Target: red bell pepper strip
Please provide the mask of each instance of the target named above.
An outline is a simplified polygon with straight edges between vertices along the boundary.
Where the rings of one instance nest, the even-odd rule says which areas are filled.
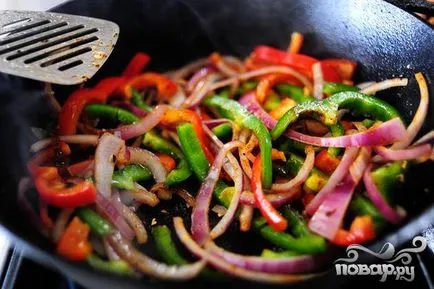
[[[48,204],[62,208],[73,208],[94,203],[96,198],[96,189],[93,183],[89,181],[85,181],[68,187],[67,185],[59,175],[57,167],[40,167],[34,177],[34,182],[41,199]]]
[[[122,76],[118,77],[109,77],[102,80],[93,88],[85,88],[77,90],[70,95],[62,107],[59,117],[59,135],[72,135],[76,133],[77,125],[81,114],[85,106],[90,103],[105,103],[109,97],[121,87],[123,87],[128,80],[128,78]]]
[[[132,89],[139,90],[149,87],[156,87],[158,91],[159,96],[160,96],[164,99],[169,99],[176,93],[178,89],[177,84],[168,78],[160,74],[152,72],[148,72],[137,76],[133,78],[129,81],[126,84],[122,89],[122,95],[128,99],[132,97]]]
[[[76,91],[70,95],[62,107],[59,116],[59,135],[72,135],[76,133],[78,123],[81,113],[86,105],[91,102],[105,102],[109,95],[103,90],[97,89],[88,89],[84,88]]]
[[[201,117],[195,112],[191,110],[187,109],[168,109],[163,116],[161,120],[161,125],[170,125],[179,124],[185,122],[190,122],[193,126],[199,140],[202,148],[208,160],[209,160],[212,164],[214,160],[214,156],[208,147],[207,141],[206,139],[206,135],[203,129],[202,124]]]
[[[57,250],[56,248],[58,254],[65,257],[70,260],[75,261],[84,261],[91,255],[92,251],[92,247],[88,239],[90,228],[88,224],[82,222],[76,215],[61,236],[57,244]]]
[[[262,78],[258,84],[257,88],[256,89],[256,98],[261,105],[265,100],[269,94],[272,88],[279,83],[288,82],[295,85],[300,85],[301,83],[294,77],[290,75],[278,74],[271,74]]]
[[[348,246],[352,244],[360,244],[366,242],[375,238],[375,227],[371,216],[365,215],[367,216],[360,216],[355,218],[350,227],[349,231],[342,229],[339,230],[332,241],[335,244],[339,246]]]
[[[338,158],[333,156],[329,154],[327,150],[322,150],[315,158],[315,167],[319,169],[325,173],[331,175],[335,169],[336,169],[340,162]]]
[[[286,230],[288,223],[286,219],[278,212],[266,198],[263,191],[262,187],[261,174],[261,158],[259,154],[255,159],[253,164],[252,171],[251,185],[254,195],[256,203],[262,214],[265,218],[270,226],[277,231],[282,231]]]
[[[321,60],[321,64],[332,68],[338,73],[339,77],[343,80],[348,80],[352,79],[355,70],[357,66],[357,63],[353,61],[346,59],[324,59],[326,60]]]
[[[309,56],[301,54],[292,54],[282,50],[277,49],[272,47],[266,46],[261,45],[256,47],[253,52],[252,57],[252,61],[260,63],[267,63],[277,65],[284,65],[292,67],[298,70],[312,79],[312,66],[319,60]],[[341,79],[336,71],[331,65],[327,63],[325,64],[321,63],[321,66],[324,80],[328,82],[340,82]]]
[[[129,63],[124,70],[122,74],[123,76],[128,77],[133,77],[141,73],[146,66],[150,62],[151,58],[148,54],[141,52],[139,52],[135,54],[135,55],[130,61]]]

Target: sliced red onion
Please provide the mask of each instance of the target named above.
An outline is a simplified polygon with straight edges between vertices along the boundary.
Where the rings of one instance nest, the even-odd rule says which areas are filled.
[[[194,90],[194,89],[198,84],[201,80],[210,74],[215,72],[215,69],[211,66],[206,66],[196,71],[187,83],[186,88],[187,91],[190,92]]]
[[[332,174],[327,182],[324,186],[315,196],[309,203],[305,208],[305,212],[310,215],[313,215],[314,213],[324,200],[342,180],[348,172],[350,167],[357,155],[359,149],[355,147],[351,148],[347,148],[339,164]]]
[[[190,96],[188,96],[188,97],[183,104],[183,107],[193,107],[199,104],[207,94],[209,92],[209,88],[213,85],[212,84],[216,82],[220,76],[214,73],[204,77],[204,79],[200,81],[192,92]]]
[[[242,73],[246,71],[246,69],[244,63],[239,58],[228,55],[226,55],[222,57],[224,61],[230,64],[238,69],[238,72],[236,73]]]
[[[228,157],[228,158],[233,170],[230,175],[234,182],[235,190],[233,195],[229,206],[226,212],[219,222],[215,226],[210,233],[210,238],[214,239],[222,235],[227,229],[231,223],[236,213],[238,206],[243,187],[243,173],[241,168],[237,160],[233,157]],[[226,149],[223,145],[222,150]]]
[[[203,121],[203,124],[207,126],[209,129],[213,129],[215,127],[224,123],[232,122],[230,120],[223,118],[219,118],[221,119],[215,119]]]
[[[313,79],[313,96],[317,99],[323,99],[323,86],[324,82],[322,70],[320,62],[316,62],[312,67]]]
[[[422,126],[425,121],[428,111],[429,103],[429,94],[427,84],[425,79],[422,73],[417,73],[415,76],[419,86],[420,94],[420,102],[418,108],[412,121],[408,127],[406,132],[405,137],[398,142],[392,145],[391,149],[397,150],[398,149],[402,149],[408,147],[413,141],[420,130]]]
[[[372,150],[369,148],[361,148],[359,155],[350,168],[350,174],[347,174],[339,185],[335,187],[333,191],[329,194],[328,194],[311,219],[309,223],[309,228],[314,232],[330,240],[332,240],[341,226],[348,206],[352,198],[353,193],[369,163],[370,155]]]
[[[246,256],[230,252],[221,248],[210,242],[208,243],[206,248],[210,253],[223,259],[227,262],[235,266],[254,271],[269,273],[294,274],[312,271],[318,267],[323,256],[304,255],[291,257],[284,257],[276,259],[265,258],[258,256]]]
[[[194,278],[201,272],[205,265],[205,261],[199,261],[191,264],[178,266],[170,266],[160,262],[158,262],[142,253],[138,250],[129,242],[123,238],[119,232],[115,232],[107,237],[108,242],[112,245],[117,254],[124,260],[139,271],[156,278],[166,280],[186,280]]]
[[[148,114],[147,113],[138,107],[130,103],[129,103],[122,101],[113,101],[112,103],[113,105],[127,110],[131,112],[135,115],[139,117],[144,117]]]
[[[113,248],[108,241],[107,238],[103,238],[102,240],[106,256],[107,256],[108,260],[115,261],[117,261],[121,259],[117,253],[115,252]]]
[[[292,130],[288,130],[285,135],[294,140],[307,144],[323,147],[356,147],[375,146],[391,144],[401,139],[405,136],[405,128],[402,122],[399,118],[395,118],[375,127],[369,129],[363,132],[337,137],[317,137],[308,135]]]
[[[221,217],[225,215],[227,211],[227,208],[221,205],[216,205],[218,204],[214,205],[212,209],[211,210],[219,216],[217,217]]]
[[[58,136],[59,140],[70,144],[80,144],[96,146],[98,143],[98,138],[100,138],[96,135],[71,135],[67,136]],[[48,138],[46,139],[40,140],[36,142],[30,147],[30,151],[33,152],[37,152],[50,146],[53,140],[52,138]]]
[[[272,191],[280,192],[287,191],[292,191],[302,185],[309,175],[313,168],[315,160],[315,153],[314,149],[310,146],[307,146],[306,151],[306,157],[304,162],[302,166],[298,172],[296,176],[289,181],[285,183],[276,183],[272,184]]]
[[[393,224],[397,225],[403,221],[405,214],[399,213],[392,208],[390,206],[381,194],[377,188],[372,178],[371,173],[371,165],[369,165],[363,176],[364,183],[369,197],[374,204],[385,218],[387,220]]]
[[[293,200],[298,196],[300,191],[293,190],[289,192],[278,193],[274,194],[268,194],[265,196],[268,201],[274,206],[272,207],[280,207],[287,204]],[[249,205],[255,207],[256,207],[256,202],[253,193],[244,191],[241,196],[240,201],[242,204]]]
[[[312,84],[308,78],[294,69],[284,66],[266,66],[268,67],[261,68],[243,73],[231,78],[218,82],[214,84],[210,87],[209,91],[213,91],[220,88],[233,84],[239,81],[243,81],[260,76],[272,73],[278,73],[286,75],[291,75],[298,79],[310,92],[312,89]]]
[[[186,99],[186,95],[184,91],[180,85],[177,85],[178,89],[177,93],[173,96],[170,98],[169,103],[172,106],[176,108],[178,108],[182,106]]]
[[[362,90],[365,88],[367,88],[367,87],[372,85],[376,83],[375,81],[366,81],[368,82],[364,82],[357,84],[357,87]]]
[[[147,150],[135,147],[128,147],[129,155],[130,153],[130,158],[129,163],[138,164],[143,164],[151,171],[154,178],[157,183],[162,183],[166,180],[167,172],[160,160],[156,155],[151,152]]]
[[[148,191],[147,189],[136,183],[134,191],[127,191],[131,194],[132,198],[141,204],[145,204],[152,207],[156,206],[159,202],[159,200],[157,196],[153,193]]]
[[[159,124],[164,114],[170,106],[164,105],[158,105],[153,111],[143,118],[138,122],[134,124],[123,126],[115,130],[115,135],[117,135],[121,138],[125,140],[137,137],[142,135],[150,130]]]
[[[430,141],[434,139],[434,130],[431,130],[431,131],[427,133],[418,140],[412,144],[415,145],[425,143]]]
[[[291,283],[298,282],[312,278],[316,275],[315,274],[295,275],[266,273],[253,271],[238,267],[211,253],[201,248],[191,237],[184,226],[182,218],[178,217],[174,217],[174,224],[175,230],[180,240],[187,248],[191,252],[196,256],[204,260],[217,269],[230,275],[252,281],[257,281],[275,283]]]
[[[314,232],[330,240],[332,240],[341,226],[344,215],[352,197],[353,192],[356,186],[350,175],[347,175],[341,183],[327,196],[309,222],[309,228]]]
[[[397,150],[389,149],[383,146],[375,147],[375,151],[381,156],[383,160],[392,161],[409,160],[416,159],[420,157],[429,157],[431,153],[432,149],[431,144],[425,144],[416,146],[405,149]]]
[[[224,145],[221,149],[216,157],[214,162],[209,171],[207,176],[203,182],[199,191],[196,197],[196,204],[193,209],[191,218],[192,220],[192,226],[191,228],[194,239],[200,244],[204,244],[208,240],[210,232],[209,225],[208,216],[211,199],[214,188],[216,183],[219,178],[224,159],[230,150],[238,146],[242,145],[242,143],[237,141],[233,141]]]
[[[96,197],[96,203],[98,207],[104,214],[107,218],[121,233],[127,240],[131,240],[135,237],[135,233],[127,223],[121,213],[112,201],[112,200],[105,197],[98,193]]]
[[[219,58],[221,59],[215,63],[216,68],[225,76],[228,77],[232,77],[237,75],[239,73],[236,71],[227,64],[223,58]]]
[[[289,129],[283,134],[286,136],[294,140],[311,145],[323,147],[349,147],[353,146],[357,147],[366,146],[373,146],[390,144],[403,138],[405,134],[405,128],[402,122],[399,118],[395,118],[384,123],[376,127],[374,127],[364,132],[337,137],[317,137],[308,135]],[[264,124],[267,128],[272,129],[276,125],[276,121],[266,112],[262,108],[251,93],[249,93],[240,98],[240,103],[249,111],[258,117]]]
[[[382,81],[377,83],[372,83],[371,85],[361,88],[360,86],[358,87],[362,90],[359,92],[366,94],[370,94],[372,95],[379,91],[385,90],[394,87],[403,86],[407,86],[408,84],[408,79],[406,78],[393,78],[395,79],[390,79]]]
[[[202,67],[207,65],[209,62],[208,58],[203,58],[196,60],[178,69],[167,74],[165,75],[176,81],[183,79],[184,79]]]
[[[111,197],[111,186],[113,173],[115,164],[114,161],[114,156],[118,154],[125,145],[125,143],[122,139],[118,138],[113,135],[108,133],[104,133],[100,139],[95,154],[95,175],[96,187],[98,191],[102,196],[107,197]]]
[[[252,206],[248,205],[242,205],[241,208],[241,212],[239,216],[240,227],[240,231],[243,232],[247,232],[250,230],[253,217],[254,210]]]
[[[143,223],[139,217],[133,212],[124,204],[121,202],[120,197],[118,192],[117,192],[113,194],[112,199],[113,204],[114,204],[119,212],[120,212],[134,232],[136,237],[136,240],[138,244],[142,244],[146,243],[148,239],[148,235]]]
[[[349,170],[350,174],[355,182],[355,183],[359,183],[363,175],[363,174],[367,167],[369,163],[371,158],[372,148],[370,147],[363,147],[365,148],[361,148],[358,156],[350,167]]]

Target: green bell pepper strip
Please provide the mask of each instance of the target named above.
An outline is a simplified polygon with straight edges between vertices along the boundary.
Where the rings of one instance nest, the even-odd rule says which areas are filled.
[[[88,257],[87,262],[90,266],[102,271],[119,275],[124,276],[130,276],[134,275],[134,271],[127,262],[126,262],[122,260],[117,260],[107,261],[100,258],[94,254],[93,254]]]
[[[131,103],[138,107],[144,111],[147,112],[151,112],[152,110],[152,108],[146,104],[146,103],[143,99],[142,95],[137,91],[136,90],[132,90],[132,94]]]
[[[108,235],[112,232],[112,228],[110,224],[103,218],[94,211],[88,207],[82,207],[76,209],[76,213],[79,218],[83,221],[88,224],[92,232],[96,234],[98,237],[103,238]]]
[[[284,216],[289,222],[290,228],[291,228],[291,232],[297,237],[301,237],[305,236],[314,235],[308,228],[305,218],[298,212],[290,208],[290,206],[287,206],[283,208],[282,212]]]
[[[139,120],[137,116],[130,112],[124,109],[116,107],[106,104],[90,104],[85,107],[84,111],[90,116],[96,118],[104,118],[109,119],[113,121],[118,121],[123,124],[131,124]]]
[[[284,114],[282,118],[278,122],[271,132],[272,139],[277,139],[285,132],[287,128],[293,124],[303,115],[307,113],[315,113],[323,123],[329,126],[337,123],[337,116],[338,110],[343,108],[350,109],[353,115],[368,117],[383,121],[386,121],[396,117],[401,117],[397,110],[386,102],[378,98],[356,92],[342,92],[333,95],[324,100],[316,100],[299,104],[294,107]]]
[[[316,168],[314,167],[311,171],[309,175],[304,184],[304,189],[309,192],[317,192],[326,184],[328,180],[328,176]],[[303,158],[293,153],[288,153],[286,165],[292,175],[296,175],[301,168],[304,162]]]
[[[237,89],[236,94],[237,95],[242,95],[249,91],[255,90],[258,84],[258,81],[253,80],[249,80],[244,82],[243,82],[239,88]]]
[[[398,183],[400,179],[402,179],[405,169],[404,163],[398,162],[392,162],[394,163],[387,164],[376,169],[372,171],[371,175],[374,182],[377,188],[387,202],[393,201],[393,196],[392,194]]]
[[[325,239],[317,235],[308,235],[295,238],[291,235],[287,233],[283,232],[279,232],[275,231],[272,227],[265,224],[260,220],[263,218],[259,218],[259,220],[253,220],[253,229],[270,242],[277,246],[286,250],[293,251],[298,253],[313,254],[324,252],[326,249],[326,244]]]
[[[191,172],[188,165],[182,152],[179,148],[169,141],[161,137],[153,131],[148,131],[144,136],[142,143],[146,146],[156,151],[170,155],[172,157],[178,161],[177,167],[168,174],[165,183],[169,186],[176,185],[181,183],[191,176]]]
[[[298,86],[289,84],[280,84],[276,86],[276,90],[280,93],[291,98],[297,103],[302,103],[310,101],[315,100],[315,98],[311,96],[305,96],[302,88]]]
[[[271,250],[267,249],[263,249],[262,253],[261,254],[262,257],[270,259],[275,259],[292,257],[299,256],[300,254],[300,253],[292,251],[284,251],[278,252]]]
[[[151,232],[158,252],[159,252],[160,256],[163,260],[165,262],[170,265],[183,265],[189,263],[185,258],[181,256],[177,249],[175,244],[172,239],[170,231],[168,227],[164,225],[165,226],[156,226],[152,227],[152,231]]]
[[[345,135],[345,131],[343,125],[339,122],[336,123],[336,124],[329,126],[330,131],[332,136],[335,137],[337,137]],[[329,155],[336,157],[337,156],[342,152],[342,150],[341,148],[329,147],[327,151]]]
[[[231,125],[227,123],[223,123],[213,128],[212,131],[220,140],[225,141],[229,141],[232,136],[232,127]]]
[[[405,167],[404,163],[398,162],[394,162],[389,164],[384,165],[376,169],[371,173],[373,180],[382,196],[384,197],[386,201],[390,203],[393,198],[392,194],[397,184],[402,177],[405,172]],[[371,201],[364,197],[359,195],[358,195],[353,198],[350,207],[356,215],[367,215],[371,216],[374,222],[376,228],[376,232],[380,231],[384,228],[387,223],[387,221]]]
[[[272,181],[272,163],[271,154],[272,144],[270,135],[267,128],[265,126],[257,117],[250,113],[240,104],[236,101],[216,96],[212,96],[205,99],[203,103],[208,106],[217,108],[223,116],[232,120],[238,125],[243,128],[247,128],[253,131],[258,139],[261,154],[262,176],[262,181],[265,188],[271,187]]]
[[[187,162],[190,168],[195,175],[201,182],[204,180],[208,173],[210,165],[208,160],[205,155],[193,127],[190,123],[185,123],[177,127],[178,136],[180,140],[182,149],[184,153]],[[219,202],[226,207],[228,207],[230,202],[230,198],[223,198],[222,193],[227,186],[222,180],[218,180],[216,184],[214,191],[214,195]]]
[[[280,106],[281,102],[281,101],[280,97],[276,94],[274,93],[270,93],[267,97],[263,107],[266,111],[270,111]]]
[[[152,174],[150,170],[145,166],[136,164],[131,164],[133,165],[128,165],[121,169],[114,171],[112,179],[112,185],[117,188],[122,189],[131,190],[135,188],[135,184],[138,182],[146,181],[152,178]]]
[[[363,126],[366,126],[364,127],[369,128],[373,125],[374,125],[375,121],[370,119],[364,119],[362,122]]]
[[[202,149],[198,138],[196,134],[192,124],[187,123],[177,126],[177,131],[178,135],[181,145],[182,150],[184,153],[187,162],[189,166],[198,179],[202,181],[207,176],[210,165]]]
[[[352,212],[359,216],[366,215],[367,215],[371,216],[374,223],[375,229],[377,233],[379,232],[386,226],[387,222],[385,218],[383,216],[378,210],[372,202],[363,196],[359,195],[356,195],[352,200],[350,204],[350,208]]]
[[[178,251],[175,244],[172,239],[170,230],[167,226],[163,225],[161,226],[154,226],[151,232],[158,252],[163,261],[170,265],[184,265],[189,263]],[[209,278],[218,278],[220,279],[225,277],[223,274],[212,270],[208,268],[204,268],[201,273],[202,276]]]
[[[287,138],[283,140],[279,147],[281,151],[282,151],[286,154],[287,154],[292,151],[296,151],[296,152],[304,154],[306,149],[306,145],[305,144],[298,141]]]
[[[355,86],[339,83],[325,82],[323,86],[323,92],[328,95],[332,95],[338,93],[348,91],[353,91],[357,92],[361,89]]]

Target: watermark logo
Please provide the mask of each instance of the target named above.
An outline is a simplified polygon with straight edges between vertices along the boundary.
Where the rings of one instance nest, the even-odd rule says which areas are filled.
[[[386,281],[389,276],[393,276],[397,280],[404,280],[410,282],[414,280],[415,274],[415,267],[409,265],[412,260],[411,254],[422,252],[428,244],[423,236],[417,236],[412,240],[413,248],[405,248],[395,253],[395,247],[390,243],[385,243],[378,253],[372,251],[361,245],[356,245],[358,244],[348,246],[346,250],[347,258],[340,258],[335,261],[335,267],[337,275],[368,275],[370,276],[377,275],[381,276],[380,282]],[[355,264],[359,257],[359,252],[364,252],[382,260],[383,263],[379,264]]]

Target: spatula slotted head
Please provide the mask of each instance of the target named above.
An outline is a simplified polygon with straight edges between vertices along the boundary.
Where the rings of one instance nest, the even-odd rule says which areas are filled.
[[[82,83],[93,76],[104,63],[112,51],[117,41],[119,33],[118,25],[109,21],[94,18],[47,12],[13,11],[6,10],[0,12],[0,72],[52,83],[67,85]]]

